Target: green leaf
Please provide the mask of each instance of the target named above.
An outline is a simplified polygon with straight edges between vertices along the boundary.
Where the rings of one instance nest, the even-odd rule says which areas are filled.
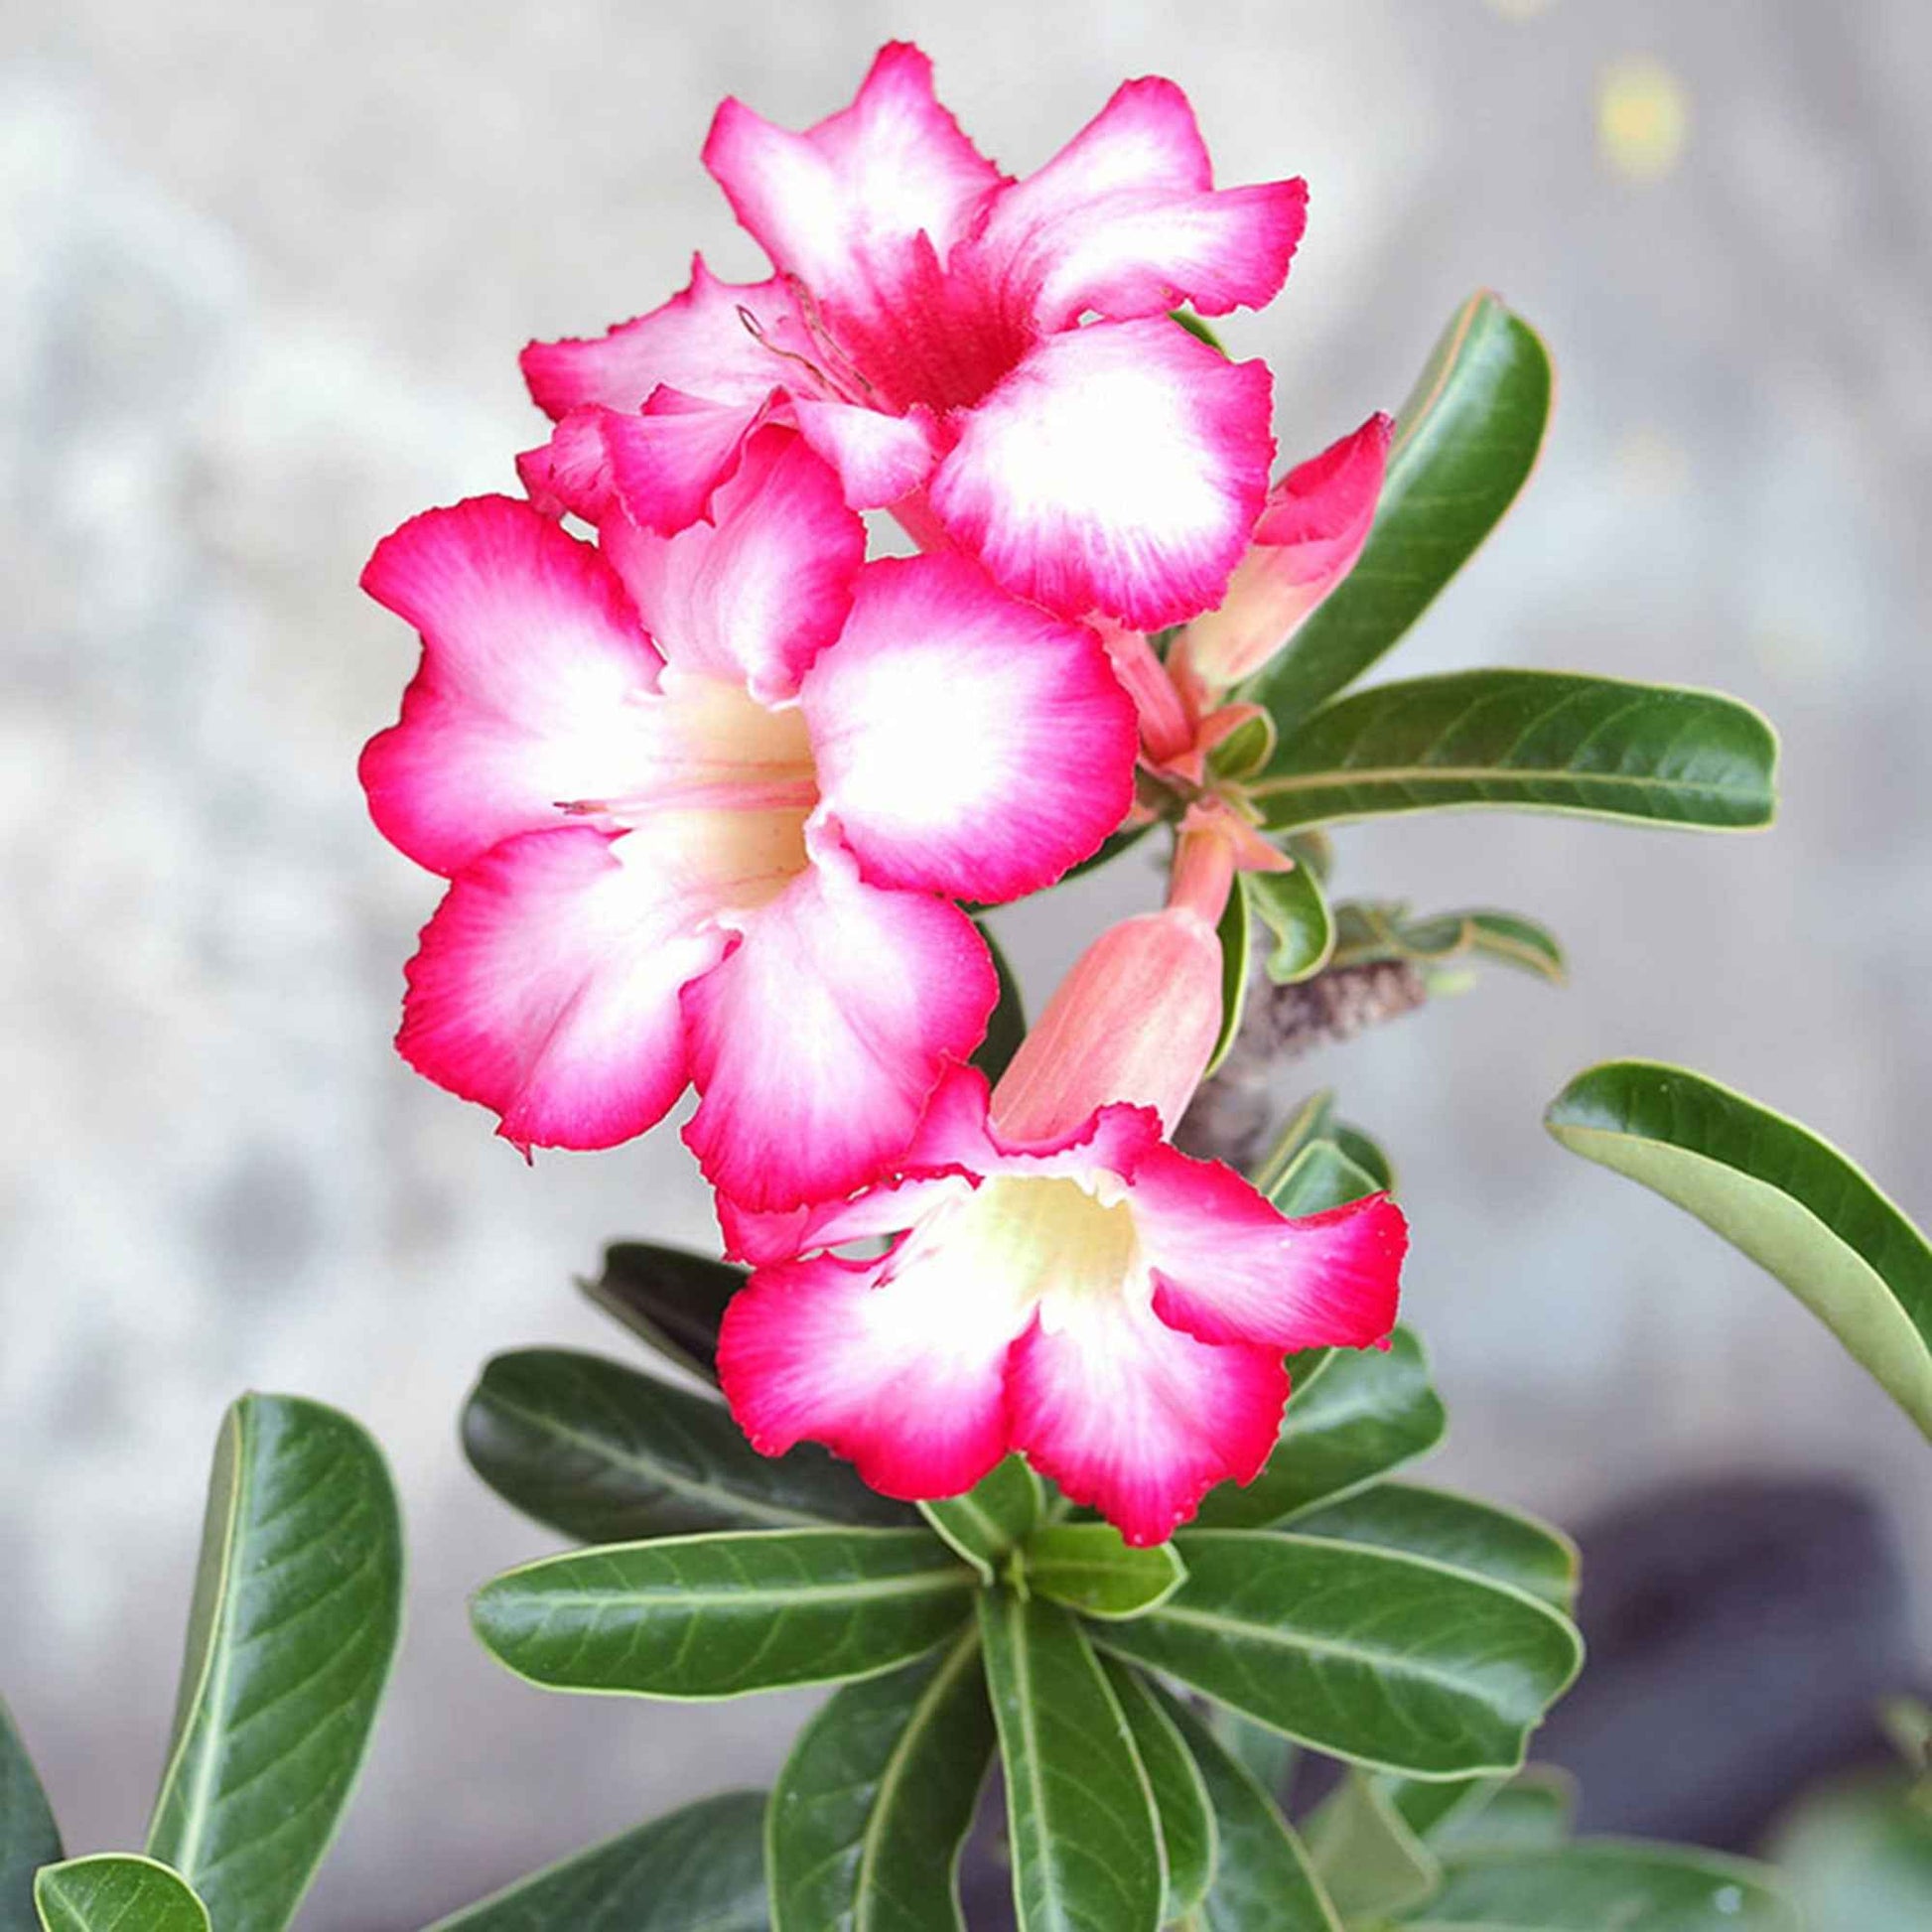
[[[1330,965],[1341,966],[1400,959],[1433,969],[1462,957],[1484,957],[1524,970],[1554,985],[1565,982],[1568,966],[1559,942],[1545,927],[1518,914],[1486,908],[1467,908],[1413,918],[1403,901],[1348,901],[1334,908],[1336,937]]]
[[[602,1277],[578,1284],[587,1296],[666,1359],[715,1385],[718,1334],[728,1301],[748,1280],[745,1269],[678,1249],[629,1241],[607,1247]]]
[[[483,1587],[472,1600],[473,1623],[485,1649],[525,1679],[553,1688],[692,1701],[728,1698],[759,1690],[846,1680],[882,1673],[942,1643],[970,1614],[976,1575],[924,1529],[825,1529],[698,1536],[601,1548],[543,1560],[506,1573]]]
[[[621,1928],[621,1932],[768,1932],[763,1842],[766,1804],[763,1792],[737,1791],[706,1799],[633,1829],[535,1873],[429,1928],[429,1932],[589,1932],[595,1928]]]
[[[1932,1803],[1899,1778],[1855,1779],[1808,1792],[1779,1824],[1769,1854],[1804,1908],[1810,1925],[1818,1932],[1924,1932],[1932,1923]]]
[[[1010,1454],[970,1490],[958,1496],[920,1503],[917,1508],[940,1537],[979,1571],[982,1582],[990,1586],[1008,1555],[1031,1533],[1042,1514],[1044,1499],[1041,1482],[1022,1456]]]
[[[1290,1738],[1253,1722],[1222,1705],[1212,1708],[1209,1721],[1216,1738],[1276,1803],[1284,1801],[1301,1752]]]
[[[1639,1181],[1695,1215],[1766,1269],[1817,1313],[1928,1437],[1932,1437],[1932,1246],[1898,1208],[1842,1153],[1794,1121],[1687,1069],[1647,1062],[1617,1061],[1593,1067],[1573,1080],[1545,1114],[1549,1131],[1569,1150]]]
[[[878,1496],[845,1464],[811,1444],[774,1458],[758,1454],[722,1405],[596,1356],[562,1349],[531,1349],[497,1356],[488,1363],[464,1412],[462,1440],[473,1467],[496,1493],[531,1517],[581,1542],[603,1544],[713,1530],[815,1527],[824,1524],[913,1526],[918,1520],[912,1507]]]
[[[1382,1920],[1430,1896],[1442,1877],[1441,1866],[1385,1793],[1366,1774],[1352,1769],[1304,1825],[1304,1836],[1316,1871],[1337,1911],[1347,1923]]]
[[[1218,1847],[1214,1881],[1195,1918],[1185,1921],[1186,1932],[1341,1932],[1341,1923],[1311,1867],[1306,1850],[1265,1791],[1190,1710],[1171,1699],[1162,1702],[1180,1731],[1203,1776],[1216,1819]]]
[[[1224,1484],[1205,1497],[1197,1519],[1202,1528],[1260,1528],[1283,1523],[1299,1512],[1367,1486],[1391,1469],[1435,1447],[1447,1426],[1443,1404],[1429,1383],[1427,1360],[1413,1331],[1398,1327],[1387,1350],[1333,1350],[1317,1377],[1304,1381],[1288,1402],[1279,1443],[1260,1474],[1246,1487]]]
[[[1581,1644],[1569,1623],[1533,1598],[1423,1559],[1294,1535],[1193,1530],[1174,1539],[1190,1577],[1173,1598],[1141,1619],[1095,1627],[1094,1638],[1116,1653],[1168,1674],[1304,1743],[1359,1762],[1429,1778],[1516,1768],[1528,1733],[1577,1672]]]
[[[399,1635],[403,1573],[401,1531],[394,1490],[380,1451],[354,1421],[319,1404],[286,1396],[248,1395],[229,1409],[218,1438],[169,1757],[158,1794],[145,1850],[199,1890],[217,1932],[279,1932],[292,1917],[324,1855],[360,1766]]]
[[[21,1736],[4,1702],[0,1700],[0,1932],[33,1932],[37,1922],[34,1898],[34,1875],[42,1866],[61,1862],[64,1853],[54,1815]]]
[[[990,1086],[997,1083],[1018,1050],[1028,1032],[1022,989],[1004,952],[984,918],[974,922],[991,955],[997,976],[998,998],[981,1044],[970,1057],[971,1063],[985,1074]]]
[[[1279,829],[1442,808],[1508,807],[1720,829],[1766,826],[1773,816],[1776,740],[1767,722],[1749,707],[1720,694],[1537,670],[1493,669],[1457,672],[1375,687],[1338,700],[1311,717],[1286,738],[1269,772],[1249,787],[1269,826]]]
[[[1165,1888],[1164,1859],[1152,1790],[1118,1702],[1074,1617],[1054,1604],[1000,1589],[979,1597],[981,1631],[1006,1779],[1008,1822],[1019,1932],[1158,1932]]]
[[[1327,1136],[1333,1112],[1334,1094],[1332,1089],[1324,1089],[1308,1096],[1285,1123],[1277,1139],[1251,1177],[1258,1190],[1272,1198],[1296,1161],[1309,1146]]]
[[[976,1627],[969,1626],[948,1649],[878,1678],[847,1685],[836,1693],[798,1736],[772,1795],[768,1836],[772,1923],[777,1932],[962,1932],[956,1868],[996,1741]]]
[[[1276,984],[1293,984],[1311,977],[1327,964],[1335,939],[1334,924],[1318,880],[1311,869],[1300,865],[1285,873],[1244,872],[1238,875],[1239,887],[1248,895],[1254,914],[1259,916],[1277,941],[1264,963],[1268,977]]]
[[[1025,1579],[1031,1588],[1085,1615],[1107,1619],[1141,1616],[1171,1596],[1185,1579],[1185,1568],[1170,1543],[1147,1548],[1128,1547],[1115,1527],[1107,1522],[1072,1522],[1047,1525],[1034,1532],[1024,1549]]]
[[[191,1886],[165,1864],[137,1855],[113,1854],[83,1858],[43,1867],[35,1881],[34,1896],[45,1932],[209,1932],[209,1912]]]
[[[1465,1496],[1419,1485],[1385,1481],[1296,1517],[1296,1533],[1395,1550],[1429,1558],[1526,1591],[1566,1613],[1574,1608],[1579,1561],[1575,1545],[1559,1532],[1529,1516],[1490,1505]]]
[[[1207,323],[1190,311],[1183,309],[1169,311],[1169,318],[1208,346],[1223,354],[1226,352],[1214,332]]]
[[[1214,1814],[1202,1775],[1172,1717],[1141,1674],[1113,1660],[1102,1658],[1104,1672],[1127,1723],[1136,1751],[1152,1791],[1164,1855],[1167,1885],[1161,1922],[1165,1925],[1198,1908],[1212,1882],[1217,1851]]]
[[[1220,1031],[1201,1078],[1208,1078],[1222,1065],[1239,1032],[1245,1008],[1251,961],[1251,931],[1248,894],[1241,890],[1231,890],[1217,927],[1222,963]]]
[[[1320,1139],[1303,1148],[1273,1186],[1265,1190],[1273,1203],[1286,1215],[1297,1217],[1318,1213],[1382,1190],[1378,1176],[1348,1156],[1334,1140]]]
[[[1532,470],[1547,423],[1552,384],[1548,354],[1535,333],[1491,294],[1481,291],[1463,304],[1440,339],[1397,422],[1373,529],[1352,571],[1244,694],[1265,705],[1285,736],[1307,715],[1372,665],[1402,636],[1501,518]]]
[[[1801,1919],[1767,1867],[1714,1854],[1639,1843],[1584,1841],[1559,1850],[1482,1859],[1451,1866],[1443,1888],[1410,1923],[1415,1932],[1604,1932],[1605,1928],[1626,1926],[1646,1932],[1802,1932]]]
[[[1349,1124],[1336,1121],[1331,1130],[1334,1145],[1355,1168],[1374,1181],[1378,1190],[1391,1192],[1397,1183],[1394,1166],[1380,1144],[1363,1131]]]
[[[1561,1845],[1570,1837],[1576,1806],[1575,1783],[1567,1773],[1554,1766],[1532,1765],[1512,1779],[1472,1794],[1474,1801],[1450,1808],[1429,1832],[1430,1844],[1445,1857],[1466,1860],[1473,1856],[1548,1850]],[[1395,1798],[1407,1816],[1414,1811],[1413,1797],[1429,1788],[1412,1784]]]
[[[1560,942],[1546,927],[1521,915],[1488,909],[1473,909],[1461,915],[1472,929],[1471,948],[1479,955],[1516,967],[1557,985],[1565,982],[1568,975],[1567,960]]]

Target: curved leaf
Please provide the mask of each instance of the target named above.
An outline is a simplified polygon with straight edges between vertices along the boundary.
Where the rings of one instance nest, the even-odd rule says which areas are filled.
[[[1025,1038],[1027,1026],[1022,988],[1005,954],[984,918],[974,922],[987,946],[997,975],[998,997],[981,1043],[969,1060],[986,1075],[989,1085],[997,1083]]]
[[[43,1866],[59,1863],[64,1858],[60,1837],[49,1802],[5,1702],[0,1700],[0,1932],[34,1932],[37,1922],[34,1894],[35,1873]]]
[[[1330,1129],[1333,1143],[1343,1156],[1372,1180],[1380,1191],[1394,1191],[1396,1184],[1396,1173],[1393,1164],[1380,1144],[1362,1130],[1344,1122],[1336,1121]]]
[[[1735,700],[1714,693],[1534,670],[1491,669],[1457,672],[1375,687],[1338,700],[1306,720],[1286,739],[1269,773],[1250,787],[1268,825],[1276,830],[1431,809],[1486,806],[1561,812],[1716,829],[1745,829],[1767,825],[1773,816],[1776,739],[1761,715]]]
[[[1263,704],[1285,734],[1327,698],[1353,681],[1397,641],[1464,563],[1508,508],[1535,465],[1548,417],[1553,382],[1547,350],[1529,326],[1486,290],[1469,298],[1452,318],[1398,418],[1373,528],[1355,567],[1244,694]]]
[[[359,1768],[400,1631],[403,1565],[400,1523],[391,1479],[379,1450],[355,1422],[322,1405],[290,1397],[249,1395],[229,1409],[218,1439],[170,1753],[145,1849],[198,1889],[218,1932],[278,1932],[290,1921],[331,1839]]]
[[[1110,1619],[1140,1616],[1169,1598],[1185,1579],[1185,1568],[1170,1543],[1144,1548],[1129,1547],[1113,1525],[1105,1522],[1071,1522],[1047,1525],[1035,1532],[1025,1547],[1025,1573],[1028,1585],[1042,1595],[1088,1616]]]
[[[799,1735],[772,1794],[768,1836],[773,1932],[963,1932],[956,1880],[959,1858],[993,1751],[995,1735],[976,1627],[969,1627],[947,1650],[888,1674],[840,1689]]]
[[[429,1932],[589,1932],[598,1927],[621,1927],[623,1932],[768,1932],[763,1847],[766,1799],[762,1792],[739,1791],[705,1799],[647,1823],[535,1873],[429,1928]]]
[[[1317,1878],[1302,1843],[1251,1773],[1236,1761],[1195,1715],[1177,1702],[1164,1698],[1163,1704],[1182,1735],[1201,1772],[1216,1818],[1218,1850],[1214,1880],[1187,1932],[1341,1932],[1341,1922]]]
[[[1154,1799],[1163,1850],[1167,1883],[1162,1923],[1181,1918],[1201,1904],[1212,1881],[1217,1852],[1215,1819],[1203,1777],[1171,1716],[1141,1674],[1111,1658],[1101,1659],[1104,1672],[1124,1716]]]
[[[983,1582],[990,1585],[1010,1552],[1031,1533],[1042,1514],[1044,1495],[1040,1480],[1022,1456],[1010,1454],[971,1489],[958,1496],[919,1503],[918,1510],[941,1537],[979,1571]]]
[[[1319,1138],[1301,1148],[1273,1185],[1266,1189],[1269,1199],[1286,1215],[1297,1217],[1322,1212],[1381,1190],[1378,1174],[1352,1158],[1334,1138]]]
[[[1796,1122],[1687,1069],[1640,1061],[1617,1061],[1590,1068],[1571,1082],[1545,1113],[1549,1132],[1568,1149],[1641,1182],[1695,1215],[1771,1273],[1818,1314],[1926,1435],[1932,1438],[1932,1245],[1851,1160]]]
[[[1315,1869],[1337,1910],[1350,1925],[1361,1919],[1377,1923],[1430,1896],[1442,1877],[1441,1866],[1389,1797],[1369,1776],[1352,1769],[1302,1827]]]
[[[1254,912],[1273,934],[1275,943],[1263,964],[1269,979],[1276,984],[1293,984],[1313,976],[1327,964],[1335,943],[1335,926],[1319,883],[1311,868],[1299,865],[1286,873],[1241,872],[1237,884],[1248,896]]]
[[[598,1281],[579,1281],[584,1294],[663,1357],[715,1386],[718,1334],[727,1303],[748,1278],[747,1271],[728,1263],[673,1248],[638,1242],[622,1242],[606,1248],[604,1270]]]
[[[1216,929],[1222,958],[1221,1021],[1217,1037],[1201,1077],[1209,1078],[1224,1062],[1239,1033],[1245,1009],[1250,972],[1251,954],[1250,907],[1248,894],[1238,888],[1230,891]]]
[[[112,1854],[83,1858],[42,1868],[34,1885],[35,1900],[45,1932],[209,1932],[209,1913],[192,1887],[178,1874],[161,1863],[136,1855]]]
[[[625,1542],[699,1531],[813,1527],[825,1524],[912,1526],[918,1519],[911,1506],[880,1497],[850,1467],[811,1444],[774,1458],[758,1453],[722,1405],[596,1356],[562,1349],[530,1349],[493,1357],[467,1403],[463,1420],[463,1445],[473,1467],[499,1496],[538,1521],[587,1544]]]
[[[1311,1145],[1329,1134],[1335,1096],[1332,1089],[1321,1089],[1302,1101],[1284,1124],[1276,1140],[1250,1177],[1258,1190],[1272,1198],[1299,1157]]]
[[[1407,1552],[1462,1569],[1522,1590],[1568,1613],[1574,1607],[1579,1566],[1577,1548],[1566,1536],[1529,1516],[1422,1485],[1382,1482],[1296,1517],[1296,1533]]]
[[[1158,1932],[1165,1888],[1164,1859],[1152,1791],[1121,1709],[1077,1622],[1057,1605],[1000,1590],[980,1594],[980,1624],[1006,1778],[1008,1822],[1019,1932]]]
[[[554,1689],[703,1701],[793,1685],[835,1682],[882,1673],[942,1643],[970,1614],[976,1575],[926,1530],[826,1529],[698,1536],[603,1548],[534,1562],[492,1580],[472,1598],[473,1623],[484,1647],[516,1674]]]
[[[1576,1786],[1569,1774],[1551,1765],[1532,1765],[1514,1778],[1478,1794],[1475,1802],[1452,1807],[1427,1832],[1432,1847],[1448,1858],[1469,1860],[1472,1856],[1547,1850],[1562,1845],[1571,1834],[1576,1806]],[[1410,1797],[1429,1788],[1411,1784],[1396,1799],[1408,1815],[1414,1813]]]
[[[1417,1932],[1602,1932],[1605,1927],[1629,1926],[1647,1932],[1803,1932],[1799,1915],[1767,1867],[1708,1853],[1649,1844],[1585,1841],[1553,1851],[1477,1859],[1451,1867],[1443,1888],[1408,1924]]]
[[[1427,1362],[1418,1339],[1407,1328],[1397,1328],[1387,1350],[1331,1350],[1319,1375],[1303,1381],[1288,1403],[1279,1444],[1255,1481],[1244,1487],[1226,1483],[1208,1494],[1196,1518],[1202,1528],[1260,1528],[1286,1522],[1299,1512],[1363,1487],[1396,1466],[1426,1451],[1440,1440],[1447,1422],[1443,1405],[1429,1382]]]
[[[1163,1672],[1300,1741],[1358,1762],[1429,1778],[1515,1769],[1528,1734],[1575,1675],[1582,1651],[1575,1630],[1545,1604],[1474,1576],[1417,1558],[1289,1534],[1192,1531],[1175,1537],[1190,1579],[1166,1604],[1136,1620],[1094,1627],[1093,1636],[1109,1650]]]

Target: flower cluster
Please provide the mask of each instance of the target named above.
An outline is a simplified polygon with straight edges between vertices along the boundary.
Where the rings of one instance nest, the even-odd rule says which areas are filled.
[[[760,1450],[825,1442],[894,1496],[956,1494],[1015,1450],[1140,1543],[1164,1539],[1215,1481],[1251,1479],[1277,1438],[1292,1349],[1376,1343],[1392,1326],[1405,1227],[1386,1197],[1292,1221],[1228,1169],[1183,1158],[1167,1143],[1218,1036],[1223,967],[1213,929],[1238,868],[1290,863],[1255,832],[1209,755],[1249,715],[1236,690],[1347,572],[1368,533],[1389,433],[1381,416],[1270,486],[1272,380],[1172,318],[1266,304],[1281,288],[1305,221],[1301,182],[1217,189],[1191,109],[1170,81],[1131,81],[1039,171],[1015,181],[982,156],[935,98],[924,55],[888,46],[850,106],[798,135],[727,100],[703,158],[775,272],[743,287],[710,276],[599,339],[531,345],[522,367],[553,432],[516,464],[524,489],[419,515],[377,547],[364,587],[422,635],[422,666],[361,767],[378,828],[449,887],[410,964],[399,1048],[430,1079],[492,1110],[517,1147],[608,1148],[649,1129],[695,1086],[685,1137],[717,1193],[727,1250],[755,1271],[726,1317],[720,1367],[730,1405]],[[999,989],[987,943],[967,911],[1046,889],[1127,824],[1163,813],[1176,825],[1169,903],[1104,933],[1075,967],[993,1088],[973,1067]],[[890,511],[918,554],[869,558],[866,511]]]

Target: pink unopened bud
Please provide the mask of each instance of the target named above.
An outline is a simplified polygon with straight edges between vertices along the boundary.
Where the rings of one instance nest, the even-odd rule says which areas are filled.
[[[1276,654],[1350,572],[1369,534],[1382,485],[1392,421],[1379,413],[1346,438],[1279,479],[1270,490],[1247,553],[1237,567],[1221,608],[1189,622],[1176,648],[1191,675],[1208,691],[1224,691],[1245,680]]]
[[[1213,924],[1186,905],[1120,921],[1102,934],[1077,961],[1030,1032],[992,1096],[992,1121],[1001,1134],[1015,1142],[1048,1142],[1079,1130],[1107,1103],[1124,1102],[1152,1106],[1171,1132],[1191,1097],[1212,1052],[1221,1021],[1221,955]]]

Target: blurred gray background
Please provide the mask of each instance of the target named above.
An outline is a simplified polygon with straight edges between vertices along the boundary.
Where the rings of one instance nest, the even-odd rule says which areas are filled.
[[[1863,1158],[1911,1212],[1932,1217],[1924,1129],[1932,1023],[1921,989],[1932,942],[1932,675],[1925,636],[1932,502],[1932,16],[1915,0],[1099,0],[1066,5],[598,0],[6,0],[0,7],[0,1671],[78,1851],[132,1840],[160,1763],[213,1432],[240,1387],[302,1390],[347,1407],[394,1456],[415,1557],[408,1642],[364,1785],[305,1925],[411,1925],[549,1856],[777,1762],[800,1707],[786,1698],[698,1710],[549,1699],[496,1672],[466,1634],[464,1592],[497,1567],[552,1546],[465,1472],[453,1419],[485,1352],[542,1339],[623,1345],[568,1287],[617,1233],[708,1244],[706,1196],[671,1131],[611,1155],[519,1161],[473,1111],[411,1076],[389,1049],[402,963],[437,892],[367,826],[352,773],[358,744],[393,715],[415,644],[353,588],[371,541],[418,506],[512,483],[508,457],[537,433],[513,364],[526,337],[591,332],[668,295],[698,244],[726,275],[763,272],[696,159],[714,101],[729,91],[795,125],[844,103],[881,39],[916,37],[969,131],[1011,170],[1035,166],[1130,73],[1168,72],[1192,93],[1225,181],[1306,173],[1312,223],[1283,301],[1226,333],[1276,363],[1283,451],[1304,455],[1404,393],[1441,321],[1470,287],[1491,282],[1548,334],[1563,375],[1552,445],[1517,515],[1404,648],[1408,672],[1494,660],[1721,685],[1765,706],[1785,732],[1787,808],[1773,835],[1736,840],[1470,815],[1345,833],[1346,884],[1435,905],[1488,898],[1548,918],[1574,951],[1568,991],[1501,978],[1296,1072],[1284,1094],[1326,1079],[1399,1156],[1418,1240],[1408,1308],[1433,1344],[1454,1425],[1441,1472],[1568,1519],[1680,1468],[1849,1470],[1890,1497],[1932,1627],[1932,1518],[1924,1444],[1800,1310],[1696,1226],[1547,1142],[1540,1107],[1586,1061],[1624,1052],[1683,1058],[1803,1116]],[[1102,916],[1149,902],[1153,877],[1133,860],[1003,922],[1035,996]]]

